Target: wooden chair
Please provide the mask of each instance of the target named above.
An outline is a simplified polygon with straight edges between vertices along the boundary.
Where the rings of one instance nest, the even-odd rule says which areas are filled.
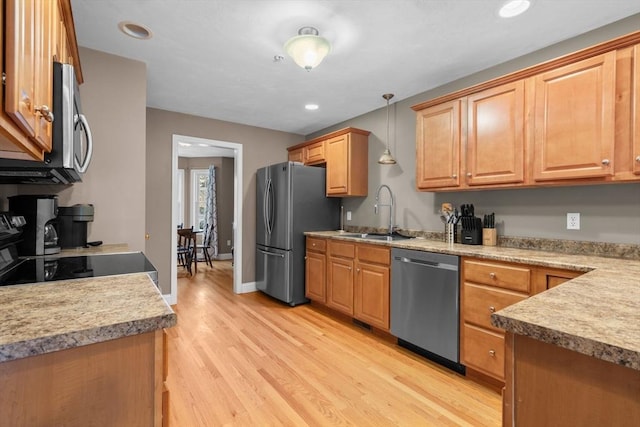
[[[195,234],[193,231],[193,227],[187,228],[178,229],[178,240],[177,251],[178,261],[182,267],[186,268],[190,275],[193,275],[191,267],[193,261],[195,250]]]
[[[212,260],[208,250],[210,246],[213,233],[213,225],[207,225],[204,232],[202,244],[196,246],[196,258],[198,251],[202,251],[203,256],[203,260],[212,268]]]

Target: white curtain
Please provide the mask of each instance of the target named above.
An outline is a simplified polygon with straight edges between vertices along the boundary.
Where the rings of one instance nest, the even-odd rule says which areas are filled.
[[[208,251],[212,258],[218,256],[218,236],[217,213],[216,177],[214,164],[209,166],[207,200],[205,210],[205,220],[208,230],[210,231],[207,237],[207,241],[203,242],[206,251]]]

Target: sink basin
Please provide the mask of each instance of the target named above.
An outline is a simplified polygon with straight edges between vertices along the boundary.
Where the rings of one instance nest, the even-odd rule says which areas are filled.
[[[379,234],[357,233],[344,233],[339,236],[357,238],[368,240],[387,241],[391,242],[392,241],[396,241],[412,239],[413,237],[404,236],[397,234],[390,235],[386,234]]]

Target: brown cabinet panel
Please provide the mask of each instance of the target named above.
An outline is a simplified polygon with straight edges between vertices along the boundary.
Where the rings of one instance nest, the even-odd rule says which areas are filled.
[[[465,340],[461,359],[463,364],[495,378],[504,382],[505,358],[504,334],[490,331],[476,327],[472,325],[464,324],[464,334]]]
[[[535,269],[533,281],[533,294],[539,293],[551,288],[559,285],[567,281],[584,274],[583,272],[559,269],[555,269],[539,267]]]
[[[525,104],[524,81],[521,80],[484,91],[468,96],[468,113],[466,179],[467,184],[472,186],[476,185],[518,183],[524,182],[525,148]]]
[[[463,260],[464,278],[465,281],[488,285],[518,291],[525,293],[529,293],[531,288],[530,284],[531,280],[531,269],[527,266],[516,265],[480,260],[467,260]]]
[[[325,141],[320,141],[304,147],[304,163],[307,165],[321,164],[326,162],[325,149]]]
[[[615,71],[616,51],[608,53],[574,63],[555,70],[543,73],[535,77],[534,134],[534,167],[533,176],[536,181],[546,180],[602,177],[614,175],[613,165],[615,137]]]
[[[360,244],[356,246],[357,257],[360,262],[367,262],[380,264],[385,265],[390,265],[390,248],[382,246],[374,245]]]
[[[491,323],[491,314],[504,308],[527,298],[529,296],[509,291],[483,286],[474,285],[469,283],[463,283],[464,303],[462,308],[464,315],[464,321],[485,328],[501,333],[501,329],[494,327]]]
[[[326,304],[330,307],[349,315],[353,317],[354,285],[354,261],[351,259],[338,258],[330,256],[328,260],[327,297]]]
[[[356,245],[353,243],[334,240],[330,240],[328,245],[329,249],[329,255],[334,256],[343,257],[353,259],[355,256],[355,249]]]
[[[373,326],[386,330],[389,329],[390,278],[390,271],[389,267],[384,266],[358,262],[356,266],[356,272],[354,317]]]
[[[427,189],[458,186],[460,182],[460,162],[462,129],[461,118],[462,100],[455,100],[428,108],[418,112],[416,134],[417,141],[416,152],[416,184],[418,189]]]
[[[305,281],[306,287],[305,296],[312,300],[324,303],[326,302],[326,255],[323,253],[308,251],[305,258]]]
[[[298,149],[289,151],[288,154],[288,161],[296,162],[300,163],[304,163],[304,151],[303,147]]]
[[[632,143],[632,158],[633,164],[632,168],[634,173],[640,175],[640,45],[636,45],[633,49],[633,104],[632,111],[634,112],[633,117],[632,130],[633,128]]]

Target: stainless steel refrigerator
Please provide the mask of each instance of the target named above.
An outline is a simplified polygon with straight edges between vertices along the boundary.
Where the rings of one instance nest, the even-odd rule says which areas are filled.
[[[325,168],[306,166],[299,163],[286,162],[258,169],[256,180],[256,264],[255,268],[257,289],[292,306],[309,301],[305,297],[305,240],[304,231],[335,230],[339,227],[339,199],[326,197]]]

